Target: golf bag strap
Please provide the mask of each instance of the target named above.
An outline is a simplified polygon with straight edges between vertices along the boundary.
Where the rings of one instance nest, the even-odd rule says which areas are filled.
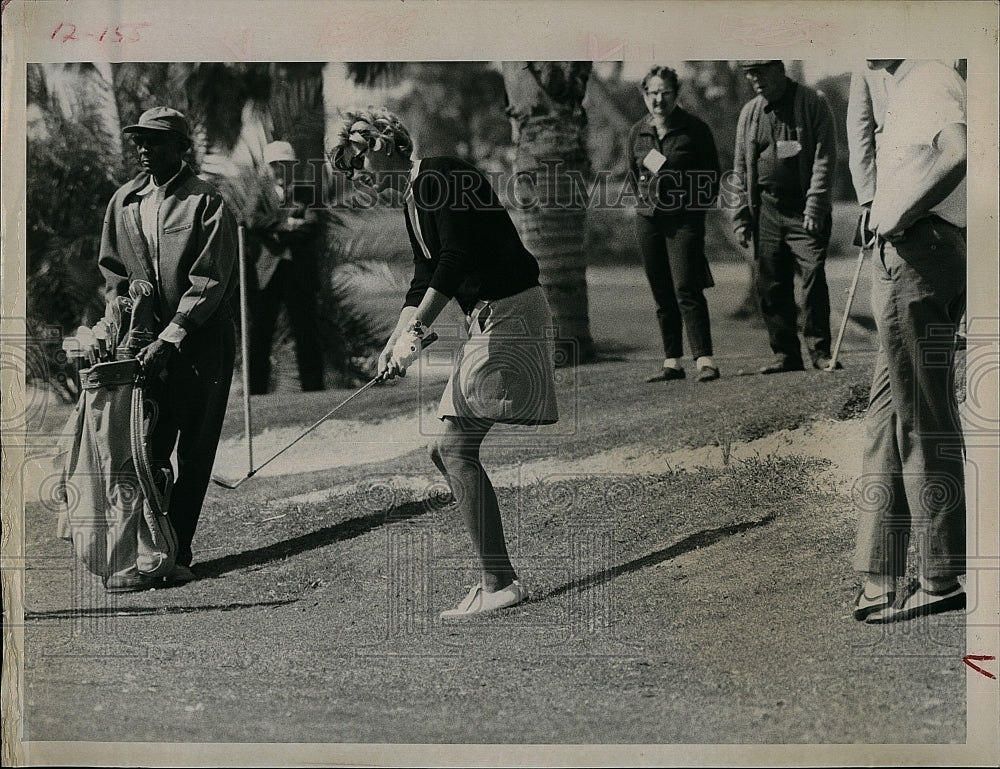
[[[144,392],[141,384],[137,382],[133,388],[131,406],[130,430],[131,446],[136,473],[143,492],[154,514],[163,516],[167,514],[166,503],[155,482],[155,476],[146,446],[143,431],[143,424],[145,415],[144,402]]]

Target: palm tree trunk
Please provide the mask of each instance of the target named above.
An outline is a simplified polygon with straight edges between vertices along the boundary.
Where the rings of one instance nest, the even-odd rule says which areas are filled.
[[[558,328],[556,340],[558,364],[565,365],[592,361],[595,356],[594,344],[590,333],[584,243],[586,216],[586,201],[573,199],[573,174],[586,176],[590,169],[587,141],[587,119],[582,103],[592,65],[588,62],[503,62],[503,72],[514,139],[517,147],[514,168],[518,181],[515,197],[519,203],[516,218],[526,246],[535,255],[540,267],[540,280],[545,290]]]

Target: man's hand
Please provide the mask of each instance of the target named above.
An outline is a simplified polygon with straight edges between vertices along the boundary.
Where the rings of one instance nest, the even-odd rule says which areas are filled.
[[[172,355],[177,349],[174,344],[158,338],[137,353],[136,358],[139,362],[147,379],[155,379],[164,368]]]
[[[880,211],[876,210],[870,220],[869,225],[874,232],[884,240],[891,243],[901,237],[907,228],[915,222],[918,218],[913,211],[904,211],[898,209],[887,211]]]
[[[750,226],[744,225],[737,229],[736,233],[740,247],[747,248],[750,246],[751,236]]]
[[[817,235],[821,233],[822,227],[821,221],[810,215],[806,214],[803,219],[803,227],[806,232],[812,235]]]
[[[883,223],[879,224],[876,228],[877,235],[886,241],[892,243],[902,236],[907,228],[916,220],[908,221],[901,217],[896,217],[886,218]]]
[[[853,245],[863,248],[872,248],[875,242],[875,234],[870,227],[871,209],[871,202],[862,203],[853,241]]]

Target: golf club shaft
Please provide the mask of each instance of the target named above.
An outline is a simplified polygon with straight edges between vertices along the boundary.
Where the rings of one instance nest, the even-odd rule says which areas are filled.
[[[252,473],[254,469],[253,460],[248,361],[249,357],[249,330],[248,307],[247,272],[245,245],[245,225],[241,223],[238,227],[238,260],[240,309],[242,396],[243,401],[245,437],[248,473]]]
[[[829,367],[831,369],[835,368],[849,317],[851,309],[866,255],[866,249],[861,247],[855,271],[848,295],[844,312],[841,324],[832,352]]]
[[[288,444],[275,453],[255,468],[251,468],[245,477],[233,484],[222,483],[217,479],[212,479],[217,483],[228,488],[234,488],[244,481],[251,477],[293,446],[331,417],[338,411],[367,390],[384,380],[384,375],[380,373],[328,412]],[[432,332],[421,340],[421,349],[425,349],[438,339],[437,334]]]

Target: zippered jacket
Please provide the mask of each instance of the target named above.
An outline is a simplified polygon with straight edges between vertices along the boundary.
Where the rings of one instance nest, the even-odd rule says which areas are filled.
[[[199,178],[186,165],[169,184],[157,216],[158,245],[152,249],[143,234],[139,219],[140,191],[150,182],[150,175],[143,172],[117,190],[109,204],[104,221],[98,263],[104,277],[107,298],[127,294],[130,282],[139,279],[147,280],[156,287],[157,333],[172,321],[190,334],[216,318],[231,315],[230,300],[238,279],[235,267],[237,256],[236,222],[216,188]]]

